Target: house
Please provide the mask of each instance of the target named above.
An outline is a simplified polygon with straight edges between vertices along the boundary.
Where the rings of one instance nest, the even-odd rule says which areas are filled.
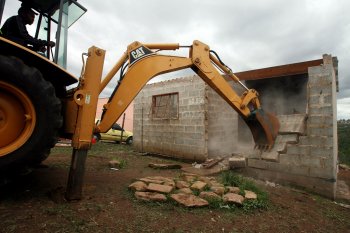
[[[247,172],[254,177],[275,182],[301,186],[329,197],[334,197],[337,177],[337,138],[336,95],[338,83],[337,72],[338,60],[329,55],[325,55],[321,59],[255,70],[241,72],[236,74],[250,88],[256,89],[260,94],[260,100],[266,112],[274,112],[279,117],[281,124],[280,134],[277,138],[273,151],[263,151],[253,150],[254,146],[251,134],[244,122],[239,118],[237,114],[219,95],[197,76],[193,76],[146,85],[134,100],[134,146],[135,150],[165,155],[170,157],[202,162],[209,158],[224,157],[238,154],[244,156],[247,162]],[[238,94],[242,95],[242,89],[235,83],[228,81]]]

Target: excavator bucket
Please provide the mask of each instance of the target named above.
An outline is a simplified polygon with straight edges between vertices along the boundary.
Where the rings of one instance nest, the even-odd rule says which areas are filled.
[[[266,112],[263,111],[263,109],[259,109],[253,112],[255,113],[252,116],[245,120],[251,131],[255,142],[255,147],[262,150],[270,150],[273,146],[279,130],[280,126],[279,122],[276,116],[270,113]]]

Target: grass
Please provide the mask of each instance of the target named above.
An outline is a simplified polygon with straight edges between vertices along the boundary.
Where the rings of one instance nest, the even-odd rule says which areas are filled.
[[[226,186],[230,186],[239,187],[241,191],[240,190],[240,195],[244,195],[244,190],[247,190],[252,191],[257,194],[257,199],[255,200],[245,200],[243,203],[243,210],[246,211],[250,211],[256,209],[267,209],[268,207],[268,197],[267,193],[256,186],[253,181],[247,179],[242,176],[235,173],[231,171],[224,171],[220,176],[221,182]]]

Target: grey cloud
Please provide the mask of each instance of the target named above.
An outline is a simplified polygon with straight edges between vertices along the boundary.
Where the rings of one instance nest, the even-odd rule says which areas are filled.
[[[134,0],[115,1],[109,0],[100,1],[86,0],[80,2],[89,10],[72,28],[69,41],[69,59],[71,72],[79,76],[81,64],[80,54],[88,49],[92,44],[107,50],[104,74],[110,68],[126,49],[128,44],[136,40],[147,43],[160,43],[177,42],[188,45],[195,39],[201,40],[217,51],[223,60],[235,71],[247,70],[322,58],[322,54],[331,54],[339,58],[339,83],[340,91],[338,95],[338,100],[347,99],[350,95],[350,60],[349,56],[350,36],[350,1],[346,0],[299,0],[291,1],[269,0],[248,0],[244,1],[234,0],[179,0],[175,1],[157,0],[138,1]],[[345,108],[350,108],[350,103],[346,102],[338,106],[339,112],[345,112]],[[113,84],[103,93],[107,96],[110,92]]]

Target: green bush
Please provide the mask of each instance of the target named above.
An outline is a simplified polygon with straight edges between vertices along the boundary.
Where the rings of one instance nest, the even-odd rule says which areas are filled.
[[[234,172],[230,171],[226,171],[222,173],[221,172],[220,178],[222,183],[226,186],[230,186],[239,187],[240,189],[240,194],[244,196],[244,190],[247,190],[252,191],[257,194],[257,199],[255,200],[245,200],[243,203],[243,210],[248,211],[256,209],[267,209],[268,207],[268,197],[267,192],[264,191],[257,187],[253,181],[247,179],[240,175],[234,173]]]
[[[350,136],[349,138],[350,132],[350,125],[349,123],[345,121],[345,122],[338,121],[338,148],[339,162],[345,164],[350,165]]]

